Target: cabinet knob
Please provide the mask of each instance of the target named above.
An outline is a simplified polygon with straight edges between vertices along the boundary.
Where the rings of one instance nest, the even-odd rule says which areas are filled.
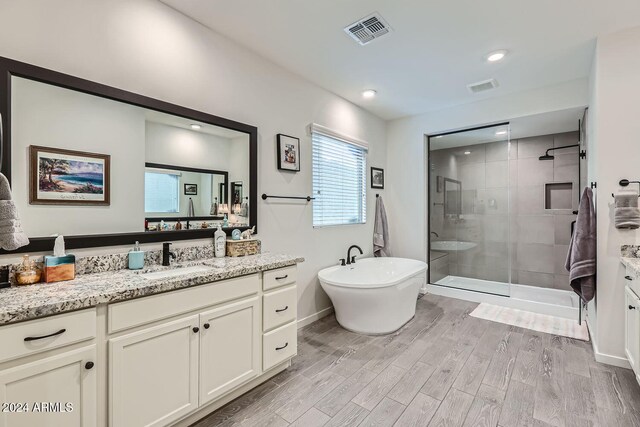
[[[628,274],[627,276],[626,274],[625,279],[631,281],[632,279]]]
[[[629,310],[634,310],[637,308],[634,306],[630,305],[628,306]]]
[[[85,364],[85,369],[89,370],[93,368],[94,366],[94,362],[90,361]]]
[[[192,329],[194,333],[198,333],[199,331],[199,327],[193,327],[193,329]]]
[[[206,323],[202,326],[206,329],[209,329],[210,328],[210,324],[209,323]]]

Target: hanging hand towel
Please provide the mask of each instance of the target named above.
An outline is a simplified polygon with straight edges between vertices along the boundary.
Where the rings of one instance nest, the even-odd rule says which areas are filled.
[[[387,217],[382,197],[378,196],[376,199],[376,209],[374,227],[373,246],[374,257],[390,257],[391,255],[389,248],[389,239]]]
[[[11,191],[8,180],[4,175],[0,173],[0,248],[7,250],[15,250],[30,243],[21,226],[18,216],[16,207],[12,199]]]
[[[630,190],[624,190],[626,191],[621,191],[614,196],[615,201],[614,216],[614,223],[616,228],[621,229],[636,229],[640,228],[640,210],[638,207],[638,192]]]
[[[592,199],[593,195],[592,190],[586,187],[582,195],[573,235],[570,242],[569,250],[565,264],[565,268],[569,271],[570,284],[573,290],[581,297],[583,301],[588,302],[594,298],[596,289],[596,218]]]

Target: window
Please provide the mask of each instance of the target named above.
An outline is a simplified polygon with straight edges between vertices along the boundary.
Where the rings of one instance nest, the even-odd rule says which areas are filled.
[[[147,170],[145,173],[145,212],[162,213],[179,213],[179,181],[180,173],[156,172],[151,172]]]
[[[367,147],[366,143],[342,136],[318,125],[311,125],[312,143],[313,191],[315,199],[313,203],[313,227],[350,224],[361,224],[366,222],[366,161]]]

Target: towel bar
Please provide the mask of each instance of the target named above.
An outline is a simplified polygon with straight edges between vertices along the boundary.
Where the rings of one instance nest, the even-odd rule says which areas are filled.
[[[640,188],[640,181],[630,181],[627,179],[622,179],[619,181],[619,185],[623,187],[625,187],[629,185],[631,183],[639,184],[639,190]],[[612,192],[612,197],[616,198],[615,197],[614,194]],[[637,196],[640,197],[640,194]]]
[[[278,196],[272,195],[262,194],[261,199],[265,200],[269,198],[288,199],[302,200],[306,200],[308,202],[312,200],[315,200],[315,197],[307,196],[302,197],[298,196]]]

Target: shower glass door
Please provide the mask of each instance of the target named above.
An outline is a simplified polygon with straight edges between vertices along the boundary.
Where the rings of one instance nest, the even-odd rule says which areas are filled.
[[[510,128],[508,123],[496,125],[428,137],[429,193],[429,282],[433,284],[505,296],[510,296],[511,269],[510,206]]]

